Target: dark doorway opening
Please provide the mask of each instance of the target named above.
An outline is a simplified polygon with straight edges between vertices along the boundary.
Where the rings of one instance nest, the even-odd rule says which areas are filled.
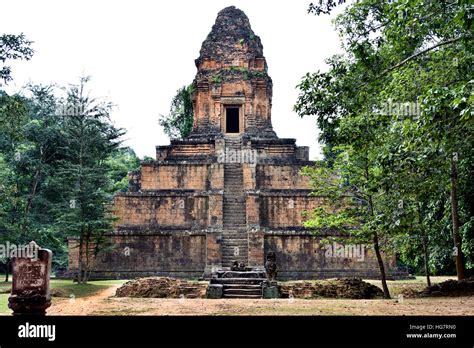
[[[226,108],[226,133],[238,133],[240,132],[239,125],[239,108],[237,107],[230,107]]]

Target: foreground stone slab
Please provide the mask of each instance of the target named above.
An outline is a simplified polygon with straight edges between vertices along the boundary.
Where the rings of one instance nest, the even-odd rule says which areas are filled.
[[[13,279],[11,296],[9,298],[8,307],[13,310],[13,315],[46,315],[46,309],[51,306],[50,284],[51,268],[52,252],[47,249],[40,248],[34,241],[27,246],[35,251],[30,255],[21,252],[21,256],[12,257],[12,275]]]

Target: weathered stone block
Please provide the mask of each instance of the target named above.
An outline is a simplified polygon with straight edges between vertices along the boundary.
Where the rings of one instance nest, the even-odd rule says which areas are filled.
[[[221,284],[210,284],[207,289],[206,293],[206,297],[209,299],[219,299],[223,297],[223,285]]]
[[[12,288],[11,295],[8,300],[8,307],[13,310],[13,315],[46,315],[46,309],[51,306],[50,283],[52,253],[50,250],[39,248],[33,241],[25,248],[32,249],[31,255],[25,254],[18,251],[16,256],[12,258]]]
[[[262,290],[262,297],[265,299],[273,299],[280,298],[280,295],[279,290],[277,285],[274,285],[264,284]]]

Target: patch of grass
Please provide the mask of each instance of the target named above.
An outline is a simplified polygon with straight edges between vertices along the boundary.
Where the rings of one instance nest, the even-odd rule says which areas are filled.
[[[94,294],[115,285],[121,285],[127,281],[121,280],[93,281],[91,281],[86,284],[81,284],[73,283],[72,280],[63,280],[51,279],[51,289],[58,289],[70,296],[72,295],[76,298],[86,297]]]
[[[0,294],[0,315],[4,314],[8,314],[11,312],[9,308],[8,307],[8,297],[11,295],[7,294]]]
[[[6,283],[2,281],[0,283],[0,291],[1,293],[3,289],[4,290],[11,289],[11,282]]]

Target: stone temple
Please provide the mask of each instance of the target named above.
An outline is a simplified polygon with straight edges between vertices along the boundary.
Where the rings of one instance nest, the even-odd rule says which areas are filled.
[[[248,17],[239,9],[228,7],[219,12],[214,26],[202,45],[199,57],[195,60],[197,72],[193,85],[194,124],[192,132],[185,140],[172,140],[170,145],[156,147],[156,160],[142,163],[140,170],[129,174],[129,191],[115,196],[115,213],[118,218],[115,228],[107,237],[111,245],[107,251],[96,257],[92,278],[132,278],[142,276],[205,277],[215,270],[227,270],[235,260],[250,267],[263,268],[266,254],[271,251],[277,255],[278,279],[304,279],[346,276],[378,277],[377,264],[371,250],[365,249],[358,257],[342,253],[329,254],[314,232],[303,228],[304,213],[318,206],[321,198],[310,196],[309,180],[299,175],[300,168],[310,164],[308,147],[297,147],[294,139],[279,139],[272,127],[272,80],[267,72],[267,65],[260,38],[252,31]],[[78,260],[77,239],[69,239],[69,271],[77,270]],[[386,257],[386,268],[389,279],[396,276],[395,257]]]

